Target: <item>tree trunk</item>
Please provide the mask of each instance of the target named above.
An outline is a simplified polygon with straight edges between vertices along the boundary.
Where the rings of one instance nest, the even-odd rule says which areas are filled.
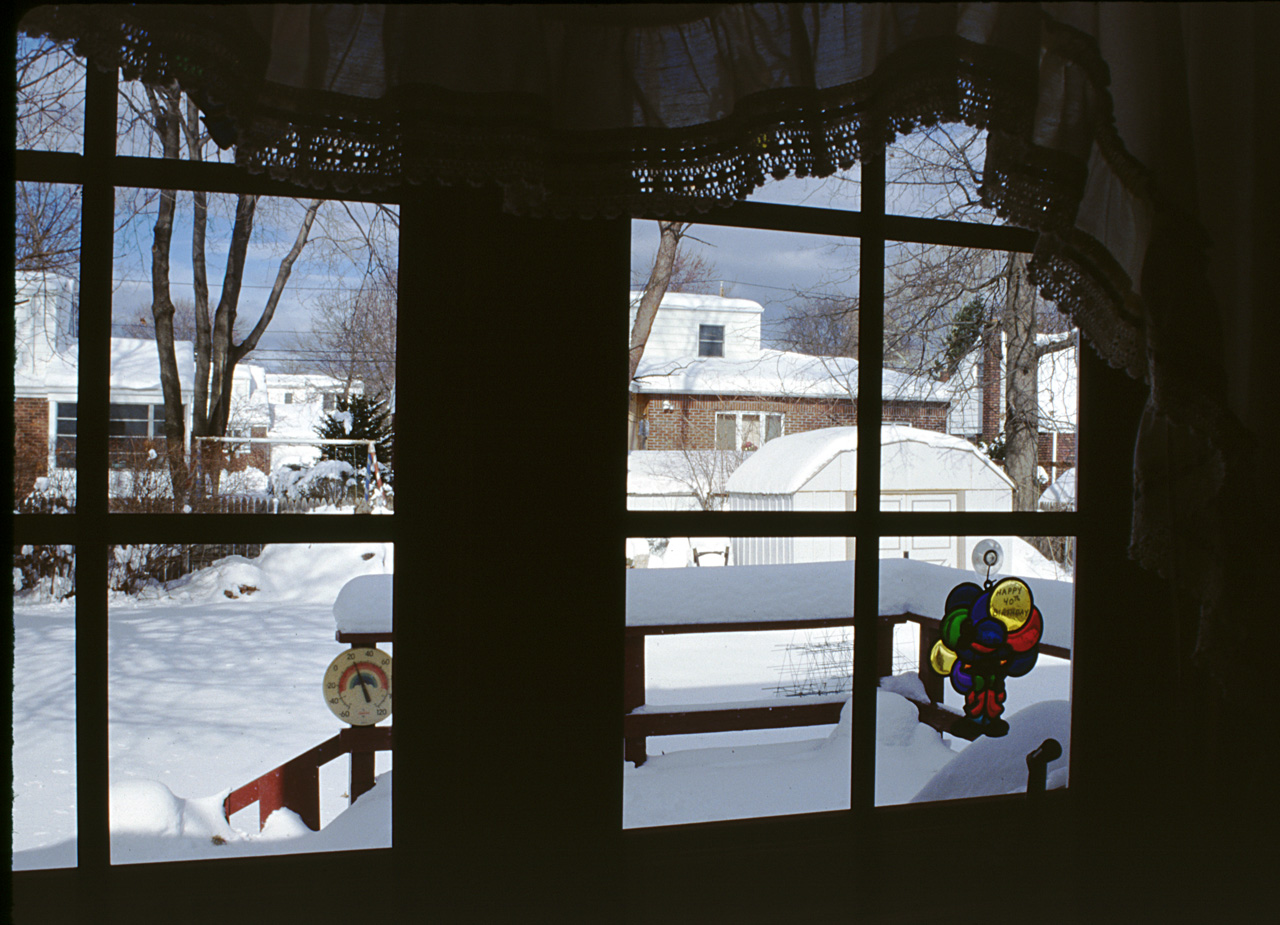
[[[657,311],[670,283],[681,235],[687,227],[687,222],[659,222],[661,237],[653,268],[640,299],[630,339],[629,371],[628,382],[635,378]]]
[[[1007,342],[1006,367],[1006,426],[1005,469],[1014,483],[1013,510],[1033,512],[1036,508],[1039,494],[1036,478],[1039,421],[1038,406],[1038,367],[1035,337],[1035,290],[1028,280],[1026,271],[1027,257],[1021,253],[1010,257],[1002,325]]]
[[[189,473],[186,458],[186,436],[181,384],[174,343],[174,309],[169,286],[170,254],[176,199],[175,190],[161,190],[152,246],[152,309],[165,410],[166,454],[169,466],[175,510],[181,510],[187,501]],[[164,157],[176,159],[179,155],[179,92],[176,86],[147,90]]]

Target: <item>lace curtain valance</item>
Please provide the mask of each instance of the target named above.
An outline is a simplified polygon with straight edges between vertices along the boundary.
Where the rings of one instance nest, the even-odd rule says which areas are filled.
[[[1071,313],[1102,357],[1148,383],[1151,395],[1136,451],[1133,553],[1203,601],[1202,642],[1219,622],[1224,536],[1216,520],[1220,490],[1250,441],[1225,396],[1248,392],[1217,333],[1222,320],[1237,339],[1249,326],[1218,282],[1232,269],[1206,265],[1207,228],[1226,224],[1197,184],[1197,140],[1219,84],[1253,71],[1243,45],[1216,75],[1203,50],[1213,37],[1251,30],[1253,13],[1237,7],[1210,20],[1199,7],[1146,4],[894,4],[534,6],[418,5],[73,6],[40,8],[23,23],[27,31],[76,42],[80,53],[147,81],[177,79],[199,102],[216,137],[248,167],[316,188],[376,190],[419,181],[502,184],[508,208],[525,213],[592,216],[691,214],[738,200],[772,176],[826,176],[916,125],[952,119],[989,129],[982,195],[1008,221],[1040,232],[1031,271],[1043,293]]]

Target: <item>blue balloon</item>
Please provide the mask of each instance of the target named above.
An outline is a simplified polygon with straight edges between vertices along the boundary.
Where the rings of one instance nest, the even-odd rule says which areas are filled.
[[[1020,654],[1010,660],[1005,670],[1007,675],[1011,677],[1019,677],[1029,673],[1036,663],[1038,652],[1034,649],[1028,652]]]
[[[950,675],[951,682],[954,690],[961,694],[966,694],[973,688],[973,681],[972,674],[964,669],[958,660],[953,666]]]
[[[968,607],[983,594],[983,589],[976,584],[969,582],[965,582],[954,587],[949,593],[943,609],[944,614],[948,614],[961,607]]]
[[[994,650],[1007,640],[1007,629],[1002,622],[994,619],[986,619],[975,624],[975,634],[974,641],[990,649]]]

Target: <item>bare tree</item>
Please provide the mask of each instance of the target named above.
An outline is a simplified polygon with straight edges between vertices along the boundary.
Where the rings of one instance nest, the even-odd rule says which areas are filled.
[[[311,331],[297,338],[299,349],[308,355],[310,367],[344,382],[344,396],[349,395],[354,382],[362,382],[366,392],[386,396],[394,394],[397,339],[396,269],[389,268],[385,275],[366,279],[366,286],[360,290],[325,292],[314,301]]]
[[[689,223],[659,221],[660,240],[651,271],[640,298],[630,338],[628,382],[634,379],[639,365],[660,304],[671,283],[680,241]]]
[[[225,435],[230,412],[232,384],[236,365],[255,348],[272,320],[294,264],[305,247],[322,200],[313,200],[305,205],[294,241],[278,266],[275,281],[250,332],[237,344],[234,335],[246,259],[260,197],[243,193],[237,196],[219,301],[211,317],[206,258],[209,208],[207,193],[194,192],[191,248],[195,334],[195,376],[192,415],[192,437]],[[165,437],[175,502],[180,508],[194,491],[204,490],[192,482],[185,453],[186,433],[179,368],[175,351],[175,308],[170,285],[170,255],[177,203],[176,191],[162,190],[159,197],[151,249],[151,304],[165,406]],[[200,159],[209,139],[201,127],[198,110],[175,83],[157,86],[143,85],[150,112],[142,116],[160,144],[162,157]],[[214,465],[204,467],[216,475],[222,467]]]

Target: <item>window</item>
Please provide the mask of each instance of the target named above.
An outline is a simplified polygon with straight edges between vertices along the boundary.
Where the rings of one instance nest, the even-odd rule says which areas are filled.
[[[392,490],[389,451],[372,477],[330,463],[339,497],[295,507],[269,496],[272,453],[317,452],[315,430],[321,402],[295,402],[284,422],[266,400],[267,371],[300,366],[331,391],[344,380],[320,364],[326,332],[312,327],[302,350],[287,340],[307,318],[306,302],[322,290],[334,320],[365,310],[360,296],[376,291],[378,345],[353,345],[361,361],[376,364],[381,395],[369,398],[370,417],[391,416],[383,394],[394,394],[398,204],[349,200],[315,225],[374,217],[389,223],[379,261],[358,255],[342,271],[318,273],[305,254],[294,261],[275,322],[231,382],[227,443],[188,451],[185,490],[236,503],[208,507],[218,518],[199,518],[173,500],[176,480],[165,451],[165,412],[150,313],[149,241],[163,197],[154,168],[115,155],[147,154],[135,145],[115,145],[113,121],[101,118],[117,100],[112,72],[80,67],[56,71],[75,81],[90,111],[87,145],[77,115],[73,141],[52,152],[37,140],[18,153],[20,194],[32,208],[18,217],[21,241],[36,241],[24,224],[50,195],[59,194],[63,264],[43,268],[48,297],[19,299],[16,338],[22,358],[13,379],[23,466],[13,474],[26,499],[13,519],[15,627],[19,635],[18,672],[30,677],[54,672],[15,703],[15,871],[70,867],[99,883],[122,864],[281,853],[279,843],[236,841],[222,823],[219,792],[255,796],[251,783],[330,738],[342,747],[318,760],[318,819],[326,824],[389,768],[390,723],[374,727],[353,750],[318,694],[325,663],[369,633],[363,624],[345,630],[334,600],[350,576],[392,577],[398,518],[369,493]],[[270,235],[271,215],[299,215],[315,197],[209,159],[166,160],[164,174],[180,210],[172,248],[175,303],[183,314],[179,281],[193,279],[181,241],[197,195],[207,197],[211,259],[241,193],[261,207],[255,228]],[[241,286],[241,316],[265,305],[294,229],[282,247],[268,239],[247,263]],[[391,800],[362,797],[365,813],[376,813],[371,838],[345,841],[337,850],[386,849],[391,833]],[[175,351],[185,418],[193,413],[192,334],[179,329]],[[363,502],[388,517],[291,516],[311,509],[351,511],[351,493],[368,484]],[[234,697],[213,711],[201,692],[225,691],[231,685],[262,684],[252,698]],[[192,837],[182,846],[153,838],[161,816]],[[223,723],[236,716],[263,736],[253,747]],[[231,826],[257,835],[260,798]],[[295,590],[270,604],[272,564]],[[334,846],[313,839],[286,850],[331,852]],[[190,590],[211,580],[209,599],[197,604]],[[362,269],[375,263],[391,272],[374,281]],[[21,271],[22,295],[39,273]],[[19,243],[17,260],[41,255]],[[167,686],[163,704],[142,702]],[[393,642],[359,640],[391,652]],[[141,120],[129,119],[130,131],[147,132]],[[73,399],[51,402],[50,387]],[[147,103],[134,83],[129,99]],[[285,471],[309,470],[313,457]],[[287,814],[269,824],[291,828]]]
[[[885,160],[867,159],[860,169],[856,212],[793,205],[744,203],[716,216],[708,233],[720,260],[740,249],[726,239],[730,228],[757,235],[785,222],[790,234],[825,236],[813,253],[838,252],[843,271],[829,288],[808,279],[769,280],[730,269],[764,309],[760,348],[738,374],[736,410],[715,411],[712,429],[695,413],[709,388],[677,362],[671,380],[690,388],[685,428],[691,443],[711,429],[716,450],[746,451],[733,472],[705,473],[688,449],[678,455],[688,492],[716,503],[659,506],[659,485],[642,505],[628,504],[624,684],[624,828],[957,800],[1010,793],[1027,782],[997,783],[982,762],[996,761],[1005,704],[1015,722],[1060,738],[1068,755],[1050,768],[1051,787],[1067,786],[1077,523],[1073,506],[1042,513],[1035,502],[1050,480],[1034,476],[1040,458],[1061,469],[1055,434],[1066,433],[1074,450],[1077,372],[1073,332],[1043,304],[1024,307],[1037,336],[1017,345],[1011,332],[984,356],[981,334],[1004,301],[980,284],[1019,272],[1035,238],[1017,229],[993,225],[989,215],[932,210],[908,185],[888,183]],[[1028,603],[998,631],[1031,648],[1012,674],[995,667],[979,697],[965,672],[980,671],[978,650],[938,655],[952,590],[964,586],[964,619],[989,620],[995,588]],[[1012,400],[1004,372],[1018,349],[1042,359],[1039,384]],[[1012,445],[1007,417],[1038,401],[1042,438]],[[802,246],[781,233],[775,246],[791,273]],[[975,563],[989,540],[999,545],[998,565]],[[786,413],[752,409],[748,402],[786,404]],[[745,769],[754,748],[770,760]],[[753,792],[747,778],[768,781],[767,792]],[[1031,475],[1013,474],[1014,452]],[[991,737],[970,752],[970,736]]]
[[[706,357],[724,357],[725,325],[699,324],[699,348],[698,355]]]
[[[717,412],[715,428],[715,450],[756,450],[766,442],[782,436],[784,415],[780,413],[734,412]]]
[[[61,402],[56,404],[57,412],[55,431],[55,467],[63,469],[74,469],[76,465],[76,402],[69,403]]]

